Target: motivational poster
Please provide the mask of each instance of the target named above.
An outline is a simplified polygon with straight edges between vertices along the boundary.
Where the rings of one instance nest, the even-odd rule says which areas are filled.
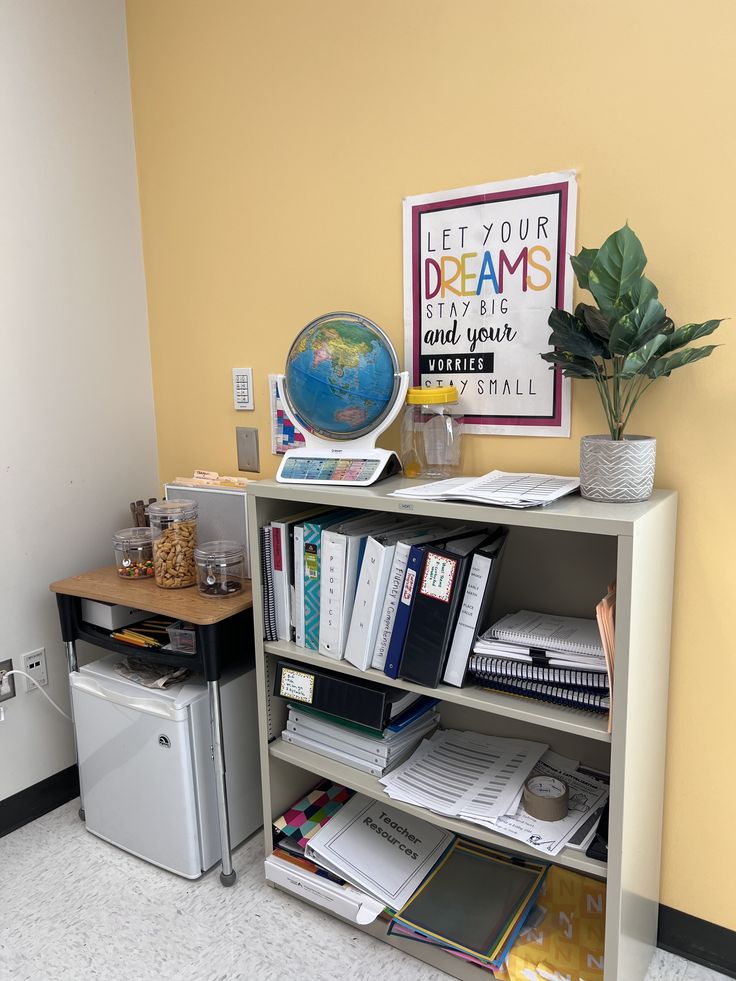
[[[575,252],[576,179],[573,170],[405,198],[404,207],[405,354],[412,385],[426,387],[454,385],[458,389],[469,432],[545,436],[570,436],[570,381],[540,358],[540,353],[550,351],[548,317],[553,307],[571,308],[573,277],[569,256]]]

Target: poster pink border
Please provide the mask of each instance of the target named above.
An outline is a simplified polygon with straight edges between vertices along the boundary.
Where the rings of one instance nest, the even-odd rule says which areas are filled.
[[[411,385],[420,385],[421,313],[420,278],[416,271],[420,250],[419,234],[420,218],[422,214],[445,209],[451,206],[457,207],[550,194],[560,194],[560,211],[557,265],[556,306],[565,308],[568,289],[568,231],[570,199],[570,180],[555,180],[458,197],[452,196],[451,192],[440,200],[425,201],[411,206],[412,345]],[[555,367],[554,394],[553,399],[554,409],[552,415],[540,417],[481,416],[477,415],[467,416],[465,421],[472,426],[525,427],[544,427],[552,430],[563,426],[563,374]]]

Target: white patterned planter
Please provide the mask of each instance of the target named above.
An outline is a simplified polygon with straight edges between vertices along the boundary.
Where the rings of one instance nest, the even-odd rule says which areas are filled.
[[[620,441],[615,441],[606,435],[582,436],[580,452],[580,492],[583,497],[594,501],[617,503],[645,501],[652,495],[656,458],[656,439],[645,436],[626,436]]]

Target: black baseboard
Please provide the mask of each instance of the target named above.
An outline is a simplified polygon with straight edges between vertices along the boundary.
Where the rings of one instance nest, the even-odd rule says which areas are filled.
[[[658,947],[724,974],[732,978],[736,978],[736,932],[666,906],[659,905]]]
[[[9,833],[75,798],[79,795],[79,782],[77,765],[73,765],[0,802],[0,837]]]

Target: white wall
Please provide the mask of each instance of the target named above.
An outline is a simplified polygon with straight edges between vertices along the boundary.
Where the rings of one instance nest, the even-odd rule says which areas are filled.
[[[123,0],[1,0],[0,17],[0,423],[0,660],[12,657],[17,668],[22,654],[43,645],[47,652],[50,695],[68,709],[68,687],[55,599],[47,587],[53,581],[112,561],[111,537],[116,529],[130,525],[129,500],[158,495],[153,402]],[[3,703],[6,719],[0,723],[0,801],[74,763],[72,727],[48,705],[38,691],[26,694],[17,677],[19,695]]]

